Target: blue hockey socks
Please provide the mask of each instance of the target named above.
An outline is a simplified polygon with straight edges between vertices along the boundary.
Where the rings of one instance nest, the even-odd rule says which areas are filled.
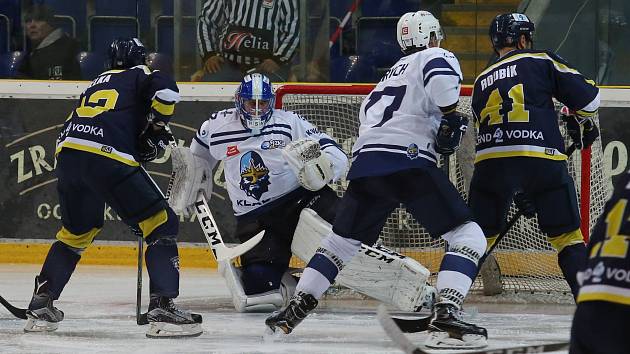
[[[174,237],[162,237],[156,241],[149,243],[145,254],[146,258],[146,264],[150,280],[150,294],[173,298],[177,297],[179,292],[179,259],[176,241]]]
[[[52,245],[48,252],[47,256],[41,270],[39,278],[41,282],[47,281],[48,291],[53,300],[57,300],[75,269],[81,257],[78,253],[74,251],[71,247],[60,241],[56,241]]]

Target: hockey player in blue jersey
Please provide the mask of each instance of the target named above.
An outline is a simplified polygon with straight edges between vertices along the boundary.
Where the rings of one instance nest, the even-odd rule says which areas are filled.
[[[507,211],[514,196],[517,192],[531,213],[536,213],[541,231],[547,235],[549,241],[558,252],[558,262],[575,298],[578,289],[575,276],[586,259],[585,247],[580,228],[580,219],[574,182],[568,172],[564,142],[559,129],[553,98],[565,104],[573,113],[565,116],[568,132],[578,149],[589,147],[600,133],[591,118],[599,108],[599,92],[593,81],[587,79],[558,56],[547,51],[531,49],[534,24],[523,14],[501,14],[492,21],[489,31],[491,42],[500,59],[482,72],[475,81],[472,98],[472,107],[477,132],[475,165],[470,187],[469,204],[488,241],[488,247],[493,245],[498,235],[506,226]]]
[[[89,246],[103,226],[105,202],[113,209],[124,222],[142,234],[147,244],[146,263],[150,279],[150,302],[147,316],[150,326],[146,335],[150,337],[165,337],[196,336],[202,333],[201,316],[181,310],[172,302],[179,292],[179,263],[176,239],[179,225],[177,216],[168,205],[162,193],[140,163],[153,160],[172,138],[168,124],[180,96],[175,82],[158,71],[152,72],[145,64],[146,50],[137,38],[119,38],[112,42],[108,54],[109,70],[99,75],[80,96],[79,103],[67,119],[57,140],[56,150],[58,183],[57,187],[61,213],[62,225],[49,251],[40,273],[35,279],[35,289],[27,311],[28,320],[24,331],[53,331],[65,315],[52,304],[58,299],[81,257],[82,252]]]
[[[476,274],[477,264],[485,250],[486,242],[481,229],[472,219],[472,214],[456,189],[437,165],[439,154],[451,154],[457,149],[467,126],[467,119],[456,112],[462,76],[458,60],[452,53],[439,47],[442,34],[438,20],[428,11],[403,14],[397,24],[397,38],[404,55],[385,75],[363,102],[361,107],[359,136],[353,148],[353,162],[347,177],[350,181],[337,213],[332,230],[309,262],[296,288],[296,293],[287,306],[266,319],[266,325],[274,331],[290,332],[318,305],[318,300],[359,250],[361,242],[370,245],[375,243],[390,213],[403,202],[407,209],[428,231],[433,238],[443,237],[449,246],[442,260],[436,283],[438,297],[425,346],[441,348],[470,348],[486,346],[487,333],[485,329],[462,321],[458,313]]]
[[[628,334],[628,323],[630,316],[630,170],[617,181],[612,197],[608,201],[594,229],[588,244],[588,260],[585,270],[578,275],[581,285],[577,299],[577,306],[572,323],[570,354],[591,354],[630,353],[630,338]]]

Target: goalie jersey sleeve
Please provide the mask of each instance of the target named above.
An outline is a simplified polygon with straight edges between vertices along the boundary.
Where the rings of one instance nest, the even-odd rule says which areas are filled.
[[[157,121],[169,122],[174,110],[175,104],[181,99],[175,82],[158,71],[152,71],[143,64],[129,69],[106,71],[99,75],[80,96],[78,105],[69,115],[57,140],[56,154],[63,149],[70,148],[104,156],[132,166],[138,166],[137,139],[147,125],[148,116]]]
[[[592,81],[588,80],[559,57],[551,53],[533,50],[516,50],[507,54],[481,73],[475,81],[472,98],[472,106],[477,134],[475,162],[493,158],[524,156],[557,160],[566,160],[564,141],[558,126],[558,119],[553,100],[554,97],[582,116],[594,115],[599,106],[599,91]]]
[[[348,159],[339,146],[330,136],[322,132],[297,114],[277,109],[258,135],[252,135],[250,131],[244,128],[235,109],[227,109],[213,114],[199,129],[191,145],[191,149],[195,155],[205,154],[210,166],[214,166],[218,161],[222,161],[227,189],[236,217],[256,215],[272,207],[285,196],[294,193],[306,193],[305,189],[301,188],[297,178],[282,156],[282,149],[292,141],[306,138],[318,141],[322,151],[331,161],[336,180],[344,175],[347,168]]]
[[[429,48],[404,57],[389,69],[370,94],[364,99],[359,112],[360,125],[358,138],[353,148],[353,163],[348,174],[348,179],[370,176],[386,175],[402,170],[436,164],[435,138],[442,115],[441,107],[448,107],[458,102],[462,75],[458,61],[452,53],[441,48]]]
[[[582,285],[577,299],[578,303],[588,301],[605,301],[627,305],[630,305],[630,170],[617,182],[613,195],[606,204],[605,208],[594,229],[588,245],[588,252],[589,256],[586,269],[582,274]]]

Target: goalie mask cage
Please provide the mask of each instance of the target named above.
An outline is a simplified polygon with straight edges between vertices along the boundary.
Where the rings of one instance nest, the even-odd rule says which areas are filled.
[[[536,218],[527,219],[521,216],[493,253],[500,267],[503,293],[549,293],[553,296],[570,294],[570,290],[564,279],[557,263],[557,253],[538,228]],[[335,139],[349,156],[359,130],[359,109],[364,97],[370,93],[375,85],[281,85],[276,92],[276,107],[298,113]],[[568,161],[569,171],[575,182],[579,199],[583,234],[587,237],[601,212],[611,189],[610,182],[604,183],[601,140],[597,139],[590,151],[575,152]],[[417,260],[430,270],[433,275],[437,273],[445,247],[443,239],[433,240],[402,206],[391,213],[380,236],[380,243]],[[474,155],[474,130],[470,128],[459,150],[447,160],[449,177],[465,199],[472,174]],[[463,87],[457,111],[469,117],[469,122],[473,122],[470,105],[471,87]],[[334,185],[340,196],[348,183],[344,180]],[[479,276],[471,290],[476,291],[482,290],[482,281]],[[562,123],[561,130],[567,146],[571,143]],[[513,204],[508,215],[508,220],[514,216],[515,208]]]

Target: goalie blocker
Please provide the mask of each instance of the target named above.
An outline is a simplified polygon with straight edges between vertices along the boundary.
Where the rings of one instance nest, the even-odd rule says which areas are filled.
[[[395,306],[403,311],[419,311],[423,308],[432,308],[436,293],[434,288],[426,283],[430,272],[418,262],[380,245],[369,246],[362,244],[359,252],[341,271],[336,279],[338,283],[370,297]],[[322,241],[331,231],[331,225],[321,218],[313,210],[306,208],[301,213],[299,221],[294,234],[291,250],[296,256],[305,261],[310,260],[316,252]]]

